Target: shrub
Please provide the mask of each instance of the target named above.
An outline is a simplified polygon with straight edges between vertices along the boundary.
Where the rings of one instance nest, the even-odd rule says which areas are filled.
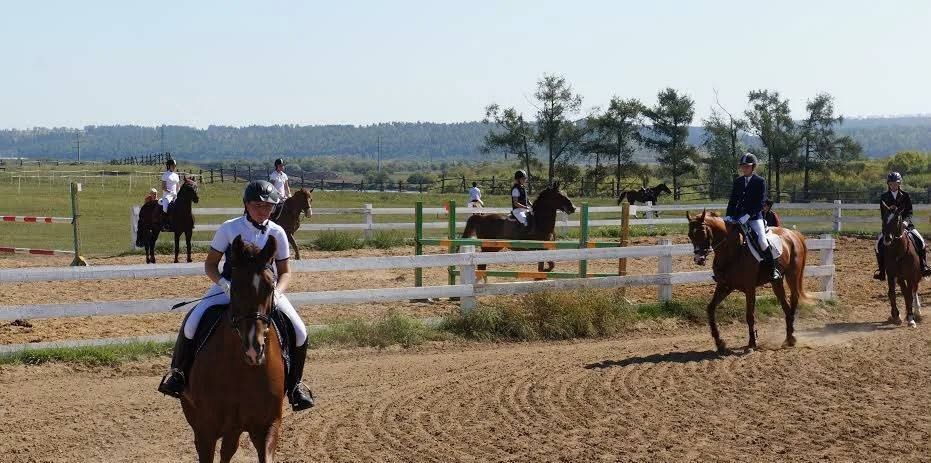
[[[314,244],[317,249],[324,251],[342,251],[352,249],[358,249],[363,247],[363,243],[358,239],[356,235],[349,233],[337,231],[325,231],[320,233],[314,241]]]
[[[408,236],[404,232],[397,230],[378,230],[374,232],[373,237],[366,242],[373,247],[380,249],[389,249],[395,247],[402,246],[406,244],[408,240]]]

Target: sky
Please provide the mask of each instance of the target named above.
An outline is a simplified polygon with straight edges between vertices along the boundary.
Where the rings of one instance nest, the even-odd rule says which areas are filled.
[[[696,126],[709,113],[717,89],[722,104],[733,113],[746,109],[746,94],[753,89],[774,89],[790,100],[794,117],[802,116],[806,100],[823,91],[834,95],[838,113],[853,116],[931,113],[931,3],[926,0],[878,1],[672,1],[391,1],[290,2],[282,1],[28,1],[0,0],[0,128],[63,127],[122,124],[155,125],[189,125],[368,124],[393,121],[450,122],[480,120],[490,102],[534,113],[530,100],[537,81],[545,74],[563,74],[582,97],[586,112],[606,105],[612,97],[635,98],[654,105],[657,91],[670,86],[691,96],[696,104]]]

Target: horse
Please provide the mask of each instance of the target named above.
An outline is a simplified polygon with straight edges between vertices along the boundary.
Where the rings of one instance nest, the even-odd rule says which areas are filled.
[[[139,242],[145,250],[147,264],[152,264],[156,263],[155,254],[155,246],[162,227],[162,213],[161,206],[155,201],[151,201],[144,204],[140,209],[139,213],[138,230]]]
[[[922,278],[917,250],[908,230],[903,223],[900,209],[895,204],[891,205],[881,202],[881,209],[886,219],[883,224],[882,239],[881,245],[885,247],[884,259],[888,289],[888,296],[891,307],[891,315],[888,321],[895,324],[902,324],[896,301],[896,292],[895,287],[897,282],[902,293],[906,309],[906,320],[909,327],[917,327],[917,321],[920,321],[920,304],[918,300],[919,284]]]
[[[191,239],[194,226],[194,219],[192,211],[192,203],[198,203],[199,199],[197,191],[197,185],[192,178],[185,177],[179,190],[176,200],[171,203],[168,212],[169,219],[174,235],[174,263],[178,263],[179,249],[179,242],[182,232],[185,236],[187,253],[187,262],[192,262],[191,253]]]
[[[232,265],[230,303],[212,334],[201,348],[191,368],[189,383],[181,399],[184,414],[194,433],[194,441],[200,462],[213,462],[217,440],[222,438],[221,461],[228,462],[237,451],[240,434],[248,432],[261,462],[274,459],[281,428],[282,411],[285,389],[285,368],[281,353],[277,331],[269,316],[273,309],[274,279],[271,269],[276,247],[275,237],[270,237],[261,250],[237,237],[231,245],[230,261]]]
[[[716,307],[734,290],[744,292],[746,301],[746,319],[749,331],[748,349],[756,348],[755,314],[756,288],[769,282],[769,275],[751,254],[736,226],[727,224],[713,212],[692,217],[687,210],[686,215],[689,222],[688,235],[694,250],[693,261],[699,265],[705,265],[708,254],[714,250],[713,277],[716,284],[714,294],[706,309],[710,330],[718,352],[723,354],[727,351],[726,344],[720,337],[715,317]],[[779,259],[784,279],[772,282],[772,288],[783,310],[786,321],[786,336],[783,347],[792,347],[797,343],[794,334],[794,321],[799,302],[808,300],[804,285],[804,273],[807,251],[804,237],[798,231],[781,228],[772,228],[773,232],[782,238],[782,254]],[[784,284],[788,285],[791,295],[787,300]]]
[[[556,211],[561,210],[568,214],[574,213],[575,207],[572,202],[560,189],[559,181],[541,191],[532,206],[533,215],[529,217],[530,227],[524,227],[514,219],[501,214],[474,214],[468,218],[462,237],[467,238],[490,239],[515,239],[552,241],[555,237]],[[543,267],[544,262],[539,262],[537,271],[546,272],[552,271],[555,266],[555,262],[547,262],[547,269]],[[482,252],[496,252],[502,248],[482,246]],[[479,265],[478,270],[486,270],[486,265]]]
[[[298,261],[300,257],[299,249],[294,239],[293,234],[297,231],[300,226],[300,215],[302,212],[307,219],[310,219],[312,215],[312,207],[311,209],[313,187],[309,189],[301,188],[283,203],[282,208],[277,217],[273,217],[272,220],[284,229],[291,247],[295,253],[295,257]]]
[[[662,193],[672,194],[671,190],[667,187],[665,183],[661,183],[651,188],[642,188],[639,190],[630,190],[622,192],[618,198],[617,203],[619,206],[626,197],[630,204],[634,204],[638,202],[644,203],[650,201],[654,204],[656,204],[659,197]]]

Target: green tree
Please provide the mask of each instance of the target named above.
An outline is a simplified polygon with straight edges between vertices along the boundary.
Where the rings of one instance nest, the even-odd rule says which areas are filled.
[[[727,196],[735,170],[735,165],[740,155],[746,148],[740,139],[740,132],[747,130],[747,122],[740,118],[736,118],[719,105],[720,110],[713,108],[710,116],[703,121],[704,131],[703,144],[709,156],[704,159],[708,182],[710,183],[709,194],[713,199]]]
[[[777,202],[781,195],[781,173],[784,167],[791,165],[799,144],[800,137],[798,136],[795,124],[791,117],[788,99],[781,99],[778,92],[767,90],[756,90],[749,92],[748,97],[750,108],[744,112],[752,131],[760,140],[764,147],[767,157],[767,185],[770,197],[775,185],[776,197]]]
[[[829,167],[841,167],[849,162],[862,156],[862,148],[848,136],[838,137],[834,127],[843,124],[843,116],[834,117],[834,108],[833,97],[826,93],[819,93],[814,99],[807,102],[806,107],[808,114],[801,127],[802,144],[803,154],[800,159],[804,173],[803,182],[803,192],[805,199],[809,197],[810,179],[810,171],[815,170],[823,170]]]
[[[506,160],[509,155],[515,155],[531,179],[531,167],[536,156],[534,140],[536,135],[533,126],[524,119],[523,115],[514,108],[501,109],[496,103],[486,107],[486,116],[482,122],[486,124],[494,124],[498,130],[490,129],[484,139],[484,144],[480,147],[483,153],[503,152]]]
[[[912,174],[925,172],[928,166],[928,156],[923,153],[916,151],[902,151],[897,153],[888,160],[885,167],[889,171],[896,171],[905,174]]]
[[[673,189],[677,200],[681,177],[695,172],[698,155],[696,148],[688,143],[689,128],[694,116],[694,101],[686,95],[680,95],[675,89],[667,88],[658,92],[656,105],[645,109],[643,113],[650,122],[647,135],[644,139],[644,145],[658,152],[657,161],[662,172],[672,177],[673,181]]]
[[[617,188],[620,188],[623,168],[629,168],[632,164],[632,156],[636,148],[642,144],[642,139],[640,131],[643,125],[644,105],[637,99],[624,100],[614,96],[610,102],[607,110],[602,114],[590,117],[587,124],[591,129],[591,135],[582,150],[596,156],[596,168],[600,167],[600,158],[615,159],[616,165],[615,173]]]

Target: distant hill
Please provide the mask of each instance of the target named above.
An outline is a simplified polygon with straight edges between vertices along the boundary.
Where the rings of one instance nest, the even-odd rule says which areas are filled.
[[[249,158],[270,159],[275,157],[346,156],[374,158],[380,152],[383,159],[481,159],[479,148],[489,127],[478,122],[446,123],[403,123],[397,122],[363,126],[343,125],[308,126],[285,125],[237,127],[213,126],[203,129],[181,126],[148,127],[134,126],[87,126],[80,131],[81,158],[85,160],[106,160],[166,150],[185,160],[203,162]],[[846,121],[839,131],[850,135],[862,144],[867,154],[872,157],[883,157],[902,150],[931,151],[931,117],[854,118]],[[28,130],[0,130],[0,157],[18,156],[63,159],[74,158],[77,144],[76,128],[37,128]],[[699,145],[703,134],[701,127],[692,127],[688,141]],[[634,155],[641,162],[652,160],[653,155],[644,149]]]

